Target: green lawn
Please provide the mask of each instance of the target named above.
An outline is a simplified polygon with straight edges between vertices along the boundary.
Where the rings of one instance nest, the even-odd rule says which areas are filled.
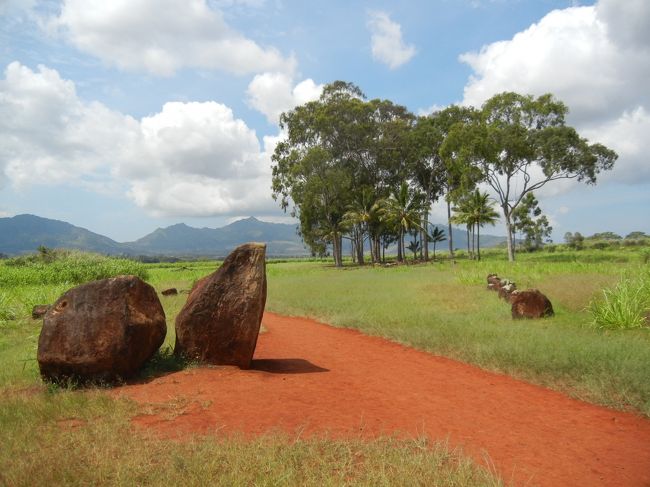
[[[590,325],[589,302],[626,275],[650,275],[647,256],[638,250],[522,254],[516,264],[508,264],[498,252],[486,252],[481,263],[461,259],[417,265],[336,269],[322,261],[268,261],[267,270],[269,287],[267,309],[274,312],[312,317],[339,326],[350,327],[541,384],[592,402],[635,411],[650,417],[650,329],[601,331]],[[500,485],[498,478],[442,443],[381,439],[371,442],[318,439],[296,440],[275,435],[248,442],[239,438],[195,438],[181,442],[164,440],[131,429],[129,421],[139,411],[134,403],[110,398],[102,389],[81,390],[63,389],[41,384],[35,359],[40,323],[29,318],[32,305],[52,302],[69,287],[98,273],[132,271],[144,276],[159,291],[171,286],[187,292],[196,280],[216,269],[218,262],[136,265],[126,262],[106,262],[90,266],[71,261],[54,268],[37,263],[24,272],[0,262],[0,480],[1,485],[30,485],[51,483],[129,485],[169,483],[231,485],[400,485],[411,481],[425,485]],[[485,276],[492,271],[517,282],[519,288],[536,287],[549,296],[557,313],[554,318],[530,321],[512,321],[509,306],[486,288]],[[169,355],[174,343],[174,319],[188,295],[182,292],[178,296],[161,297],[168,321],[168,334],[162,351],[142,374],[154,374],[183,367]]]
[[[639,272],[640,257],[634,253],[608,261],[600,259],[598,254],[575,252],[566,256],[557,254],[559,262],[550,261],[547,254],[524,255],[515,265],[504,262],[502,256],[490,255],[481,263],[459,260],[454,265],[446,261],[424,265],[336,269],[313,263],[273,264],[268,266],[269,286],[268,310],[286,314],[308,316],[339,326],[352,327],[439,354],[451,357],[556,389],[585,400],[617,408],[635,410],[650,417],[650,329],[628,330],[603,332],[590,327],[592,317],[586,309],[591,299],[600,295],[604,287],[616,283],[623,274]],[[554,318],[514,322],[510,316],[510,307],[492,292],[486,290],[486,274],[495,272],[516,282],[519,288],[537,287],[552,300],[556,314]]]
[[[30,318],[31,307],[36,304],[51,303],[68,288],[111,268],[118,273],[127,268],[144,276],[160,291],[168,287],[188,290],[195,280],[213,271],[218,263],[206,262],[140,266],[122,262],[102,262],[100,266],[72,262],[58,263],[56,269],[38,262],[22,272],[15,265],[9,269],[0,260],[0,427],[0,485],[162,485],[314,485],[369,485],[497,486],[503,484],[492,472],[478,466],[457,450],[452,450],[443,442],[433,442],[423,439],[407,441],[384,437],[373,441],[290,438],[277,434],[253,440],[238,438],[190,438],[183,441],[163,440],[145,431],[133,431],[129,420],[140,411],[131,401],[114,399],[101,388],[78,390],[45,385],[41,382],[35,357],[41,322]],[[163,349],[142,375],[162,373],[183,366],[168,355],[174,342],[173,322],[187,295],[182,293],[177,296],[161,297],[168,321],[168,333]],[[290,275],[306,264],[315,277],[329,275],[329,270],[318,263],[284,263],[269,264],[269,286],[276,289],[274,273]],[[45,278],[38,284],[39,271]]]

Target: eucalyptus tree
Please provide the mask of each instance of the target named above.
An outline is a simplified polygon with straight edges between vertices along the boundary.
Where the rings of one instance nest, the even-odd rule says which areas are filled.
[[[369,112],[364,95],[358,87],[350,83],[338,81],[326,86],[318,100],[307,103],[281,115],[280,126],[286,133],[286,139],[278,143],[272,157],[272,185],[273,197],[280,200],[280,205],[286,211],[292,204],[291,215],[299,218],[301,234],[305,242],[313,250],[322,250],[323,245],[332,245],[335,265],[342,266],[342,239],[347,227],[343,217],[352,201],[360,160],[365,155],[369,140],[367,125],[358,121],[364,120]]]
[[[565,117],[568,110],[566,106],[549,94],[536,97],[509,92],[505,92],[494,96],[483,104],[479,116],[468,122],[454,125],[444,143],[443,152],[469,162],[481,170],[482,178],[495,192],[504,217],[507,230],[508,259],[513,262],[515,255],[512,234],[512,214],[525,196],[552,181],[562,179],[574,179],[595,185],[597,175],[602,171],[611,169],[617,158],[617,154],[600,143],[591,144],[587,139],[580,137],[574,128],[566,125]]]
[[[516,246],[516,232],[519,231],[523,233],[524,237],[524,245],[527,250],[534,250],[539,248],[542,244],[544,238],[550,237],[552,230],[547,217],[543,215],[537,199],[535,198],[534,193],[529,192],[522,200],[518,207],[512,213],[513,242]]]
[[[451,258],[454,252],[452,229],[452,206],[460,194],[471,191],[480,177],[480,173],[472,166],[467,164],[467,160],[457,156],[456,152],[444,150],[446,140],[455,125],[468,124],[479,115],[473,108],[452,105],[444,109],[436,112],[428,116],[419,118],[414,130],[413,140],[416,153],[414,172],[415,178],[427,199],[427,214],[431,204],[444,195],[447,208],[447,216],[449,252]]]

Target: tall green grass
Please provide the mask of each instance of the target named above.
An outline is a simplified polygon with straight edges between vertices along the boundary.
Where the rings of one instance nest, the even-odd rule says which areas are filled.
[[[598,328],[611,330],[650,327],[650,270],[633,276],[629,275],[624,276],[614,287],[604,289],[601,296],[592,300],[589,307],[593,317],[593,325]]]
[[[65,251],[57,254],[53,258],[49,256],[44,258],[33,257],[29,258],[22,257],[8,260],[0,264],[0,287],[29,285],[74,284],[126,274],[135,275],[144,279],[149,278],[145,265],[135,261],[123,258],[109,257],[96,254],[74,251]]]

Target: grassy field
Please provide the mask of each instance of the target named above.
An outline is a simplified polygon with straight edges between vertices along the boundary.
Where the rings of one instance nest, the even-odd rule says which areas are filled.
[[[351,327],[419,348],[474,364],[486,369],[501,372],[558,390],[588,401],[621,409],[631,409],[650,417],[650,330],[646,327],[634,330],[602,331],[592,327],[593,318],[588,309],[590,301],[600,299],[603,289],[630,275],[641,275],[650,282],[650,269],[639,252],[614,252],[605,259],[599,251],[589,252],[522,254],[515,264],[505,263],[501,254],[487,253],[481,262],[457,260],[455,265],[446,261],[425,265],[336,269],[311,264],[269,265],[269,298],[267,309],[284,314],[308,316],[339,326]],[[486,275],[492,272],[515,281],[520,289],[534,286],[550,297],[555,309],[555,317],[543,320],[513,321],[510,316],[510,306],[486,289]]]
[[[0,263],[0,464],[0,484],[19,485],[54,483],[123,485],[173,483],[231,485],[394,485],[418,483],[425,485],[499,485],[501,481],[443,443],[427,444],[425,440],[406,442],[388,438],[375,441],[292,440],[276,434],[250,442],[242,439],[197,438],[184,442],[165,441],[130,429],[129,419],[139,412],[133,403],[112,399],[100,389],[72,390],[42,385],[35,357],[40,324],[29,317],[32,305],[53,302],[62,292],[78,282],[123,272],[140,274],[160,291],[170,286],[187,291],[197,279],[215,270],[217,262],[195,262],[147,265],[95,257],[90,266],[77,254],[52,261]],[[650,273],[645,254],[637,249],[522,254],[515,265],[506,263],[501,254],[486,252],[482,263],[460,259],[419,265],[333,269],[328,263],[309,261],[270,261],[267,266],[269,289],[267,309],[274,312],[313,317],[335,325],[354,328],[541,384],[592,402],[632,410],[650,417],[650,329],[602,331],[594,327],[589,302],[602,299],[602,290],[630,277],[650,281]],[[519,288],[536,287],[549,296],[557,313],[554,318],[532,321],[511,321],[509,306],[486,288],[485,276],[492,271],[517,282]],[[155,374],[183,366],[169,356],[174,341],[173,322],[187,294],[162,298],[170,330],[161,353],[143,374]]]
[[[160,291],[171,286],[188,290],[194,281],[216,269],[216,262],[143,265],[132,262],[74,254],[52,259],[36,259],[24,262],[0,262],[0,432],[0,485],[159,485],[163,483],[173,485],[373,485],[496,486],[503,482],[488,470],[479,467],[457,450],[452,450],[443,442],[431,442],[424,439],[409,441],[385,438],[373,441],[318,439],[303,440],[272,434],[252,441],[239,438],[193,438],[181,442],[163,439],[131,429],[130,419],[140,412],[133,402],[113,399],[100,388],[78,390],[45,385],[41,382],[35,357],[41,322],[30,318],[31,307],[36,304],[52,303],[61,293],[79,282],[129,272],[146,278]],[[186,298],[186,294],[162,298],[167,318],[169,332],[161,352],[142,374],[156,374],[181,367],[169,354],[174,342],[173,323]],[[307,265],[313,271],[329,275],[330,270],[317,263],[280,263],[269,264],[269,283],[275,289],[273,273],[288,275]]]

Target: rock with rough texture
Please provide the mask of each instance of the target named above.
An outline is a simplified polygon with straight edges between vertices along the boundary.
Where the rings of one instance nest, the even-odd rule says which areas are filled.
[[[265,244],[255,243],[247,243],[236,248],[225,260],[220,268],[212,274],[198,281],[190,293],[186,304],[176,318],[176,340],[175,353],[191,359],[218,365],[235,365],[245,369],[249,368],[254,353],[266,300]]]
[[[55,302],[45,316],[38,344],[38,361],[41,373],[44,379],[56,382],[64,381],[69,379],[81,382],[96,381],[110,381],[131,376],[138,371],[163,343],[166,333],[165,314],[154,288],[136,276],[120,276],[113,278],[90,282],[69,290]]]
[[[160,293],[164,296],[169,296],[176,295],[178,294],[178,290],[175,288],[169,288],[164,290]]]
[[[37,319],[43,318],[44,316],[50,308],[52,306],[48,305],[35,305],[32,310],[32,318],[36,320]]]
[[[530,289],[528,290],[515,290],[510,295],[511,309],[513,319],[528,318],[540,318],[554,315],[553,307],[549,299],[537,289]]]
[[[488,274],[487,279],[487,284],[488,282],[487,289],[489,290],[498,291],[501,287],[501,281],[499,277],[495,274]]]

